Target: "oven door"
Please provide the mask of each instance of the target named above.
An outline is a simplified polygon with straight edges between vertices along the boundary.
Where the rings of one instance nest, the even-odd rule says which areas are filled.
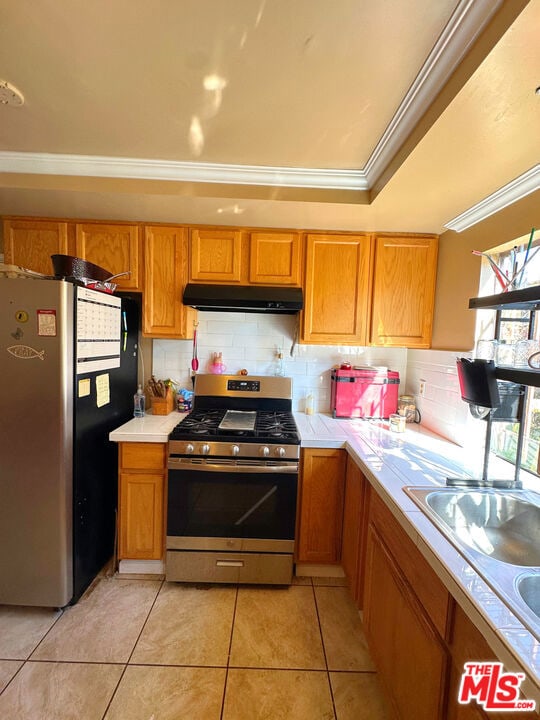
[[[168,468],[167,549],[172,550],[218,550],[256,552],[292,552],[294,548],[298,475],[298,463],[208,459],[191,459],[170,457]]]

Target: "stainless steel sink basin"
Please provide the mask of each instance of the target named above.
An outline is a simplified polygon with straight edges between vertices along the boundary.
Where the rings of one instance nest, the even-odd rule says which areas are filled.
[[[435,526],[511,609],[526,627],[540,640],[540,493],[519,489],[505,490],[489,488],[445,488],[405,487],[404,490]]]
[[[532,612],[540,619],[540,574],[527,574],[519,577],[517,581],[517,591],[523,601]]]
[[[477,551],[501,561],[522,566],[540,566],[540,508],[528,501],[517,497],[513,494],[497,491],[453,491],[435,491],[426,495],[426,503],[460,540]]]

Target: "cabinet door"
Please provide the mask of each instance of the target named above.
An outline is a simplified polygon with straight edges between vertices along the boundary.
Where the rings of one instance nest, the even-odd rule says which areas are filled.
[[[183,305],[182,300],[183,292],[187,277],[187,258],[188,254],[187,231],[183,228],[156,226],[145,227],[144,243],[145,275],[146,280],[143,298],[143,334],[150,337],[171,338],[184,338],[193,337],[194,322],[196,318],[196,311]]]
[[[351,594],[358,607],[362,606],[365,548],[365,537],[367,529],[366,504],[368,485],[361,471],[349,455],[347,459],[343,520],[341,563],[346,576]]]
[[[415,348],[429,348],[431,343],[437,256],[437,236],[417,237],[392,237],[378,236],[376,240],[374,277],[370,343],[375,345],[396,346]]]
[[[54,254],[70,254],[68,246],[68,226],[66,222],[32,220],[5,220],[4,225],[4,247],[5,263],[19,266],[48,275],[54,274],[50,256]]]
[[[164,477],[161,473],[121,472],[120,477],[119,547],[119,558],[140,559],[161,559],[163,555],[163,522],[164,508],[163,499]]]
[[[250,238],[250,261],[249,282],[254,284],[285,285],[292,285],[299,286],[301,282],[301,246],[300,235],[296,233],[252,232]]]
[[[241,268],[242,240],[241,232],[234,230],[215,230],[191,229],[190,252],[191,256],[190,269],[190,281],[233,283],[241,283]]]
[[[112,275],[129,270],[131,274],[114,280],[119,289],[142,290],[142,254],[140,233],[138,225],[122,225],[91,223],[76,225],[76,247],[77,255],[110,271]]]
[[[365,345],[366,340],[369,309],[371,238],[367,235],[342,236],[338,235],[308,235],[306,247],[305,304],[303,315],[302,341],[308,343]]]
[[[457,699],[465,662],[473,661],[484,662],[495,662],[499,661],[481,633],[471,621],[463,609],[456,603],[453,619],[450,645],[452,657],[452,666],[449,685],[446,720],[489,720],[506,720],[513,715],[507,711],[493,712],[494,711],[485,712],[481,706],[474,701],[465,705],[459,704]],[[538,720],[539,714],[535,712],[518,713],[529,720]],[[504,668],[508,671],[512,668]]]
[[[297,560],[301,562],[318,563],[336,563],[340,562],[346,453],[342,450],[330,449],[306,449],[303,454],[300,505],[299,536],[297,555]]]
[[[443,717],[444,686],[447,664],[447,653],[441,641],[423,614],[422,608],[409,590],[374,527],[370,524],[367,537],[366,574],[366,587],[364,611],[364,623],[370,649],[378,671],[378,675],[387,693],[396,716],[402,720],[436,720]]]

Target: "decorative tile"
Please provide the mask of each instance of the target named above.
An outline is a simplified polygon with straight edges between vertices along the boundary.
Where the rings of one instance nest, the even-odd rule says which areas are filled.
[[[179,720],[183,717],[187,720],[219,720],[221,711],[225,682],[226,669],[207,668],[128,666],[104,720],[147,720],[154,718],[161,720]]]
[[[66,663],[34,662],[28,661],[0,697],[0,717],[12,720],[101,720],[122,673],[122,666],[114,665]]]
[[[24,664],[20,661],[0,660],[0,693],[4,689],[20,667]]]
[[[362,625],[358,611],[345,588],[315,587],[315,593],[327,662],[329,670],[358,670],[369,671],[374,669],[367,645]]]
[[[347,581],[346,577],[331,577],[313,576],[312,581],[314,586],[344,587],[347,587]]]
[[[334,715],[327,674],[320,672],[277,670],[231,669],[228,674],[223,720],[334,720]]]
[[[385,701],[380,689],[377,677],[374,673],[331,672],[330,676],[337,720],[390,720]]]
[[[287,588],[239,588],[232,643],[230,665],[239,667],[325,669],[324,657],[312,587],[291,586]]]
[[[108,579],[102,579],[75,605],[67,609],[63,615],[33,655],[31,659],[98,662],[127,662],[133,648],[161,585],[160,581]]]
[[[61,611],[41,608],[1,605],[0,610],[0,659],[27,659],[31,653],[61,615]]]
[[[197,586],[172,583],[165,583],[162,588],[131,658],[132,664],[161,664],[226,666],[227,663],[237,588],[218,586]]]

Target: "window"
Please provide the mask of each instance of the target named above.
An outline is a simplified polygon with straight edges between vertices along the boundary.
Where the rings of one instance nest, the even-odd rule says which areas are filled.
[[[540,237],[533,230],[530,235],[492,250],[488,253],[500,270],[501,278],[486,257],[482,262],[481,295],[489,295],[503,292],[502,283],[509,283],[511,289],[540,285]],[[477,333],[478,337],[487,338],[498,337],[499,343],[496,353],[496,364],[529,368],[527,361],[532,354],[540,350],[540,316],[540,311],[533,313],[526,310],[502,310],[500,317],[500,327],[495,327],[495,313],[489,310],[489,320],[481,311]],[[520,402],[525,402],[523,421],[523,444],[521,458],[521,468],[540,475],[540,388],[528,387],[522,396],[520,386],[508,384],[502,387],[504,395],[500,399],[510,407]],[[496,455],[516,464],[519,433],[519,423],[499,421],[492,424],[491,448]],[[531,360],[531,365],[540,369],[540,356]]]

